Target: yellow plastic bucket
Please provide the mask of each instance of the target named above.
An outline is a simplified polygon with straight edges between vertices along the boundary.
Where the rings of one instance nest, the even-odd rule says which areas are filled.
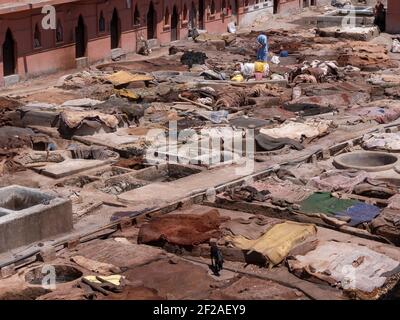
[[[265,66],[264,62],[256,61],[258,62],[255,62],[254,66],[256,74],[257,73],[263,73],[264,71],[264,66]]]

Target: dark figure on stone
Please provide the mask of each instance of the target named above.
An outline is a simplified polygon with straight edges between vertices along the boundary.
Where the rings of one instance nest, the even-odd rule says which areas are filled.
[[[381,0],[377,0],[377,2],[375,6],[373,11],[374,13],[374,24],[378,27],[381,32],[384,32],[385,30],[385,26],[386,14],[384,6]]]
[[[223,256],[221,251],[217,246],[216,240],[210,240],[210,252],[212,268],[213,271],[216,276],[220,276],[220,273],[219,273],[223,268],[223,262],[224,264]]]

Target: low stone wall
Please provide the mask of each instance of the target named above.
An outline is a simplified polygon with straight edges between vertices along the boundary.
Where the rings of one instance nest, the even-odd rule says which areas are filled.
[[[17,186],[11,186],[0,189],[0,252],[2,252],[32,243],[59,234],[70,231],[73,227],[72,216],[72,205],[70,200],[63,199],[47,193],[34,189]]]

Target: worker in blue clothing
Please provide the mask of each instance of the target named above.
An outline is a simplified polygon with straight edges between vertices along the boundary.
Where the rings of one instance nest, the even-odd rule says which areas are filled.
[[[262,34],[260,34],[257,38],[257,42],[259,46],[257,52],[257,61],[266,62],[268,61],[268,49],[269,51],[268,44],[268,39],[266,35]]]

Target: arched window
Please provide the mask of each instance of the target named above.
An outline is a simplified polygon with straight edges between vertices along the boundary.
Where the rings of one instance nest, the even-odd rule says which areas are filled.
[[[140,12],[139,12],[137,4],[135,5],[134,14],[134,22],[133,20],[134,25],[140,25]]]
[[[183,21],[187,21],[188,13],[187,7],[186,4],[184,4],[183,11],[182,19]]]
[[[244,5],[245,7],[249,6],[249,0],[244,0]]]
[[[99,27],[98,25],[99,32],[105,32],[106,30],[105,24],[105,20],[104,16],[103,11],[100,12],[99,23]]]
[[[56,34],[56,42],[58,43],[63,42],[64,38],[63,40],[64,33],[62,24],[60,20],[57,21]]]
[[[165,11],[164,20],[164,25],[169,25],[170,17],[169,10],[168,6]]]
[[[34,36],[34,48],[40,48],[41,46],[41,34],[38,24],[35,25]]]
[[[211,2],[210,9],[210,13],[211,15],[215,14],[216,10],[215,5],[215,1],[213,0]]]

